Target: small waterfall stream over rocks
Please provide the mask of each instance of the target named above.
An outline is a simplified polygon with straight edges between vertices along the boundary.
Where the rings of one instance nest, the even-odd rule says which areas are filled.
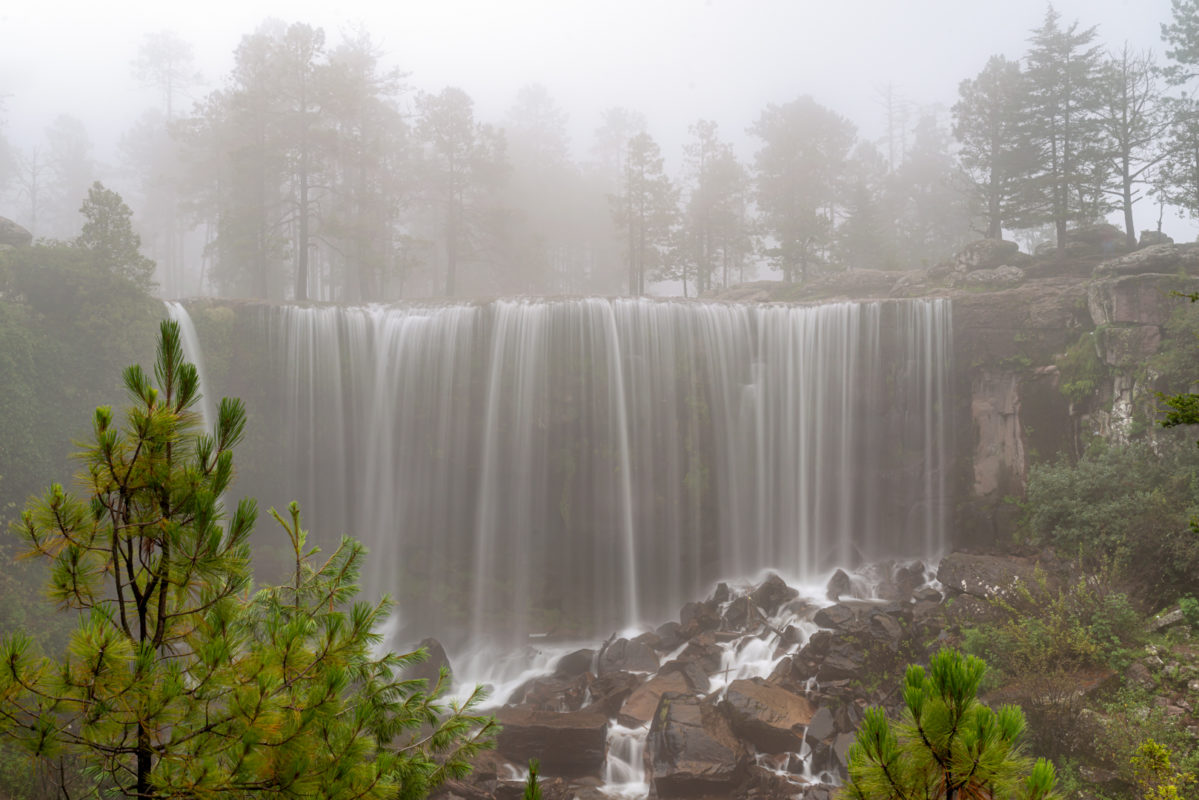
[[[808,605],[781,604],[766,611],[752,590],[718,599],[711,639],[680,638],[672,653],[670,631],[657,628],[652,664],[615,670],[604,665],[614,643],[637,641],[643,625],[677,617],[710,593],[719,579],[762,580],[768,570],[817,597],[835,568],[936,555],[946,546],[950,455],[951,307],[947,300],[853,302],[766,306],[647,299],[514,299],[444,305],[408,304],[388,307],[245,306],[235,342],[221,355],[257,396],[246,400],[259,447],[242,464],[237,490],[279,507],[297,498],[305,511],[306,526],[326,542],[345,532],[364,541],[371,553],[363,584],[370,597],[389,593],[398,603],[390,639],[399,645],[437,636],[448,649],[460,685],[482,680],[492,685],[496,702],[554,674],[563,656],[614,631],[621,632],[583,673],[594,677],[567,706],[603,707],[605,762],[599,777],[609,795],[638,797],[648,792],[646,726],[659,695],[627,709],[638,689],[617,702],[597,695],[614,672],[728,703],[729,694],[764,682],[797,655],[819,629]],[[820,777],[811,771],[811,749],[800,734],[793,749],[759,748],[757,766],[779,774]],[[194,361],[215,324],[198,324],[185,343]],[[204,387],[213,397],[236,392],[238,382]],[[667,672],[660,665],[691,660],[705,667]],[[189,328],[188,309],[171,303],[170,314]]]

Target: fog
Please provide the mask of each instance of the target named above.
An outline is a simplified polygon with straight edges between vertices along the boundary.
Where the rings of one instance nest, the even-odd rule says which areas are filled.
[[[453,84],[473,95],[482,118],[498,118],[524,84],[542,83],[569,114],[576,148],[583,151],[603,109],[618,105],[642,111],[665,149],[684,138],[687,125],[699,118],[715,119],[728,133],[740,133],[765,105],[807,94],[853,120],[868,139],[884,135],[881,92],[889,82],[914,106],[953,105],[959,81],[978,72],[992,53],[1017,58],[1024,52],[1029,31],[1042,22],[1045,2],[956,2],[952,0],[860,0],[823,4],[800,0],[675,0],[592,2],[449,0],[437,2],[286,2],[258,0],[196,4],[147,2],[96,3],[58,0],[39,4],[10,4],[1,12],[0,93],[7,96],[9,125],[16,139],[36,135],[57,113],[71,113],[87,122],[102,157],[110,153],[129,119],[153,102],[153,94],[133,80],[128,66],[145,34],[169,28],[193,44],[206,89],[219,87],[238,41],[269,17],[323,27],[331,37],[355,24],[365,26],[386,53],[386,61],[409,73],[411,86],[431,92]],[[1053,5],[1066,21],[1098,26],[1100,37],[1115,50],[1124,42],[1162,52],[1159,25],[1170,16],[1170,0],[1061,0]]]
[[[138,183],[139,165],[120,144],[144,113],[161,105],[159,92],[134,76],[131,65],[148,36],[170,31],[191,47],[198,79],[177,93],[175,116],[188,117],[191,105],[228,86],[237,44],[270,19],[324,29],[327,53],[345,39],[366,32],[383,68],[394,68],[405,76],[395,104],[409,122],[417,116],[416,98],[458,86],[473,101],[474,120],[505,128],[521,87],[538,84],[562,113],[568,158],[580,166],[596,161],[595,136],[607,109],[622,108],[641,115],[664,160],[666,176],[686,195],[684,150],[691,125],[702,119],[716,122],[718,136],[749,169],[761,144],[749,131],[766,108],[806,96],[855,125],[856,142],[874,144],[894,169],[909,152],[919,120],[932,119],[950,143],[951,113],[961,81],[976,76],[992,54],[1019,61],[1027,51],[1030,33],[1045,19],[1046,5],[1036,1],[1009,4],[916,0],[912,2],[731,2],[547,2],[329,3],[255,1],[200,4],[133,2],[102,5],[80,2],[11,5],[0,13],[4,44],[0,54],[1,129],[17,162],[47,149],[46,130],[64,114],[82,121],[96,178],[122,193],[133,210],[152,258],[165,259],[143,208],[154,203]],[[1063,25],[1096,26],[1099,46],[1113,53],[1126,43],[1135,51],[1154,50],[1163,62],[1160,24],[1170,18],[1170,0],[1072,0],[1055,4]],[[222,291],[207,278],[181,279],[197,271],[200,244],[184,243],[176,276],[159,276],[158,283],[167,296]],[[29,200],[10,178],[0,213],[30,226]],[[1199,227],[1169,210],[1160,224],[1177,240],[1192,241]],[[891,268],[931,263],[945,256],[945,241],[935,248],[900,254]],[[544,286],[544,291],[621,291],[614,281]],[[600,182],[588,201],[596,219],[604,216],[604,197],[617,187]],[[778,277],[757,253],[748,257],[748,277]],[[619,261],[619,246],[587,246],[589,260]],[[659,269],[655,291],[688,293],[688,288]],[[1137,228],[1153,228],[1158,212],[1146,202],[1138,206]],[[469,279],[463,288],[482,292],[525,291],[526,285],[474,285]],[[431,276],[410,284],[405,292],[436,293],[436,281]],[[34,234],[69,237],[69,223],[45,226]],[[75,199],[62,199],[64,220],[73,213]],[[1044,238],[1028,233],[1026,248]]]

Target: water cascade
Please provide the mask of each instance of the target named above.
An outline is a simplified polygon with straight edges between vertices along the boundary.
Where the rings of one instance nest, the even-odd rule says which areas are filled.
[[[946,534],[951,308],[943,299],[794,306],[588,298],[568,300],[501,300],[476,304],[357,307],[247,306],[234,322],[198,318],[209,310],[193,308],[200,332],[237,342],[208,392],[246,398],[252,439],[243,450],[238,490],[277,507],[298,498],[314,535],[328,542],[344,532],[364,540],[371,552],[366,589],[397,599],[402,640],[436,634],[450,645],[548,633],[560,638],[602,635],[635,623],[673,618],[683,602],[703,595],[718,578],[773,570],[799,581],[868,559],[935,554]]]

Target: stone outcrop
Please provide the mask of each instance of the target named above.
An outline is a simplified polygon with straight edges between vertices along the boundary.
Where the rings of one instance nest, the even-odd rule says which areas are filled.
[[[506,758],[518,764],[526,764],[530,758],[539,759],[544,774],[571,777],[588,775],[599,776],[606,758],[608,718],[602,714],[585,712],[567,713],[556,713],[520,708],[503,708],[496,715],[497,722],[502,726],[496,745],[497,751]]]
[[[1017,266],[1028,261],[1030,257],[1019,252],[1019,246],[1014,242],[997,239],[980,239],[966,246],[954,258],[952,262],[954,270],[966,272],[978,270],[991,270],[1005,266]]]
[[[804,731],[814,715],[815,709],[808,699],[762,680],[736,680],[728,686],[723,703],[723,708],[731,721],[733,728],[741,738],[753,744],[758,751],[770,753],[799,752],[802,746]]]
[[[4,246],[13,247],[26,247],[32,244],[32,234],[26,229],[8,218],[0,217],[0,247]]]
[[[663,695],[654,714],[646,745],[646,760],[657,797],[728,797],[747,772],[748,754],[727,720],[713,704],[696,697],[672,692]]]

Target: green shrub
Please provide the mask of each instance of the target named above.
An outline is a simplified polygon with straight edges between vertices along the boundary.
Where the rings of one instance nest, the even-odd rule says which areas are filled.
[[[1199,571],[1199,534],[1190,522],[1199,512],[1199,451],[1184,433],[1161,432],[1155,442],[1136,442],[1121,447],[1096,441],[1075,465],[1065,459],[1030,467],[1021,531],[1027,541],[1038,546],[1050,546],[1081,559],[1089,567],[1107,561],[1138,584],[1145,596],[1157,601],[1170,600],[1192,589]]]

